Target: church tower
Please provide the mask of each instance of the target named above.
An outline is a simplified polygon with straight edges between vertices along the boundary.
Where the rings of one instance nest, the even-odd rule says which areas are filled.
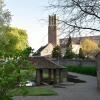
[[[57,18],[56,14],[51,16],[49,14],[49,19],[48,24],[49,22],[48,27],[48,45],[41,51],[40,55],[42,56],[46,56],[51,57],[53,48],[58,45],[60,45],[58,37],[58,25]]]
[[[51,43],[54,47],[58,45],[59,45],[58,31],[58,20],[56,14],[55,14],[51,16],[49,14],[49,19],[48,32],[48,44]]]

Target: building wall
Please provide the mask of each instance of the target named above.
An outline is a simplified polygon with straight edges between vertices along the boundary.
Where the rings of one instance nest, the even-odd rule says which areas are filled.
[[[72,51],[76,54],[78,54],[79,53],[80,45],[76,44],[72,44]],[[62,56],[64,56],[66,51],[66,47],[63,47],[61,48]]]
[[[41,56],[47,56],[52,54],[52,51],[54,47],[50,42],[41,52]]]
[[[94,41],[99,45],[100,45],[100,35],[96,36],[91,36],[79,37],[72,37],[72,42],[75,44],[80,44],[80,42],[86,39],[90,39]],[[63,47],[64,46],[67,44],[68,40],[68,38],[62,38],[64,39],[60,39],[60,43]]]
[[[75,54],[79,54],[80,45],[78,44],[72,44],[72,50]]]
[[[65,66],[69,66],[82,67],[96,67],[96,61],[94,60],[87,60],[73,59],[62,59],[60,60],[59,60],[59,64]],[[56,63],[58,63],[58,61],[56,60],[51,60],[54,61]]]

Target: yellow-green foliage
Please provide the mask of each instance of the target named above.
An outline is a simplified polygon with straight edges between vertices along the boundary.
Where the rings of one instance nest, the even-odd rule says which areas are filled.
[[[28,39],[26,31],[21,29],[11,27],[7,29],[5,33],[1,35],[0,40],[0,46],[3,48],[1,49],[8,51],[6,52],[18,50],[23,50],[28,47]]]
[[[97,43],[93,40],[89,39],[86,39],[81,42],[81,47],[86,56],[88,56],[88,55],[97,51],[99,51],[99,48]]]

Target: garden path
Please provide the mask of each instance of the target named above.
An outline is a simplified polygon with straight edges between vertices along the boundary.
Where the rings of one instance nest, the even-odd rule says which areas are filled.
[[[73,84],[69,85],[71,84],[66,85],[66,88],[58,88],[50,87],[60,95],[57,96],[31,96],[25,97],[19,96],[21,97],[17,96],[19,97],[14,97],[14,100],[100,100],[100,90],[97,89],[97,82],[96,84],[97,80],[96,77],[85,75],[73,73],[70,74],[72,74],[79,77],[79,79],[84,80],[87,82],[85,83],[77,83]]]

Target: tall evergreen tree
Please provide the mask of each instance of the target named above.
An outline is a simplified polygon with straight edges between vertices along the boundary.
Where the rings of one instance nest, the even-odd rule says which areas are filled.
[[[75,54],[73,53],[72,48],[72,41],[71,36],[69,36],[68,41],[66,47],[66,51],[64,56],[65,60],[67,58],[73,58]]]
[[[52,53],[52,57],[57,59],[61,58],[61,50],[60,46],[57,45],[53,50]]]
[[[81,47],[79,50],[79,58],[84,59],[85,57],[84,53]]]

